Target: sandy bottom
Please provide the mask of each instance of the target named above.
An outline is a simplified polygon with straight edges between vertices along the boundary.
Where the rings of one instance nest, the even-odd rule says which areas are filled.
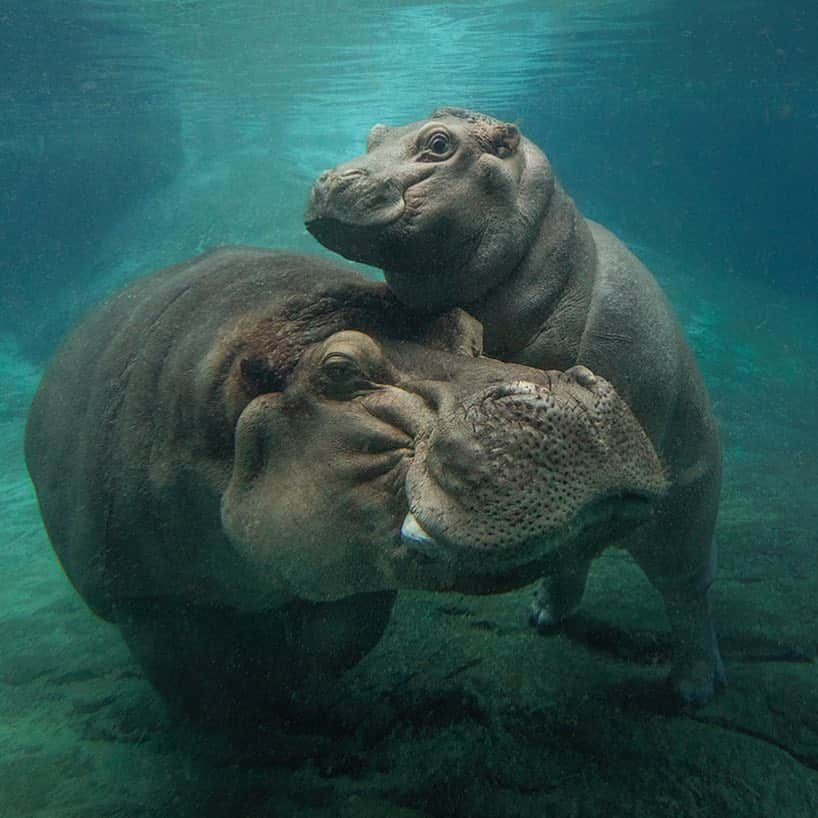
[[[604,816],[818,816],[818,402],[816,305],[791,304],[778,294],[742,288],[738,294],[670,270],[665,281],[702,363],[726,441],[725,486],[718,532],[722,568],[714,590],[715,617],[730,678],[729,689],[695,713],[673,713],[661,693],[667,668],[666,624],[658,597],[624,554],[608,553],[597,563],[577,622],[558,635],[538,636],[524,624],[530,589],[490,598],[402,593],[385,638],[344,682],[367,707],[361,719],[338,732],[269,729],[251,746],[207,735],[174,720],[133,663],[116,630],[91,616],[65,580],[46,540],[22,460],[22,424],[39,372],[23,361],[10,341],[0,345],[0,424],[2,531],[0,605],[0,817],[203,816],[241,818],[260,816]]]

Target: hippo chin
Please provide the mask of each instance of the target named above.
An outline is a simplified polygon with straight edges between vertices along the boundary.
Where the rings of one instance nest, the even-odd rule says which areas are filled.
[[[247,248],[228,247],[132,283],[86,320],[58,352],[34,398],[26,431],[26,457],[49,536],[68,576],[94,612],[118,625],[130,648],[160,691],[191,714],[213,721],[250,721],[330,682],[367,652],[383,633],[397,589],[404,587],[488,593],[522,585],[573,553],[586,560],[612,532],[623,535],[644,523],[666,488],[663,466],[643,430],[610,384],[583,367],[545,372],[482,357],[480,323],[458,309],[434,318],[408,311],[384,287],[318,259]]]
[[[633,533],[626,546],[664,597],[675,641],[672,685],[684,703],[702,703],[726,680],[710,616],[708,589],[715,574],[716,554],[713,535],[719,496],[721,461],[719,436],[696,362],[655,279],[612,233],[583,217],[559,185],[544,154],[513,125],[464,109],[440,108],[425,120],[398,127],[375,126],[370,133],[366,154],[323,173],[312,188],[305,217],[307,228],[325,245],[351,259],[382,267],[390,288],[408,307],[430,313],[462,306],[483,323],[487,355],[545,369],[566,369],[580,363],[609,380],[632,409],[668,468],[670,485],[653,523]],[[531,623],[546,628],[565,620],[580,603],[590,563],[575,560],[558,567],[542,584],[531,612]]]

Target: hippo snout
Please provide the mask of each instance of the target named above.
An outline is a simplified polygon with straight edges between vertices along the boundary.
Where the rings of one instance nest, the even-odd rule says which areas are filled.
[[[623,510],[648,509],[666,490],[663,467],[643,430],[610,384],[581,366],[563,373],[547,372],[546,383],[519,381],[492,386],[439,416],[434,429],[417,441],[415,456],[407,474],[406,489],[410,509],[402,524],[402,539],[407,546],[429,557],[518,562],[523,558],[539,559],[574,534]]]
[[[327,222],[336,222],[355,227],[382,227],[400,218],[405,208],[402,189],[390,175],[374,174],[364,167],[340,167],[321,172],[311,190],[305,214],[305,222],[310,232],[323,234],[327,229]]]
[[[500,401],[518,400],[528,402],[546,399],[547,393],[542,386],[525,380],[491,387],[480,393],[471,400],[457,407],[452,414],[444,418],[430,435],[426,449],[426,466],[431,477],[450,494],[462,494],[475,489],[487,480],[505,479],[497,473],[503,457],[516,459],[523,454],[523,450],[513,447],[511,439],[496,442],[503,448],[492,448],[491,437],[487,434],[495,421],[494,413],[485,404]],[[536,434],[532,427],[531,442],[535,442]],[[513,420],[510,413],[507,420]]]

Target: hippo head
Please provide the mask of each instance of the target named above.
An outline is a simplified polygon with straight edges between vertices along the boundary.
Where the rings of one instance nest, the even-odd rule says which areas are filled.
[[[340,329],[289,350],[289,362],[264,354],[266,329],[252,329],[256,351],[244,347],[217,366],[227,373],[223,398],[235,421],[234,464],[221,504],[222,526],[243,564],[251,564],[264,586],[281,588],[289,596],[316,601],[337,599],[354,593],[408,587],[481,593],[495,592],[533,581],[554,556],[568,548],[591,548],[604,531],[605,541],[643,521],[665,488],[663,469],[643,430],[610,384],[581,367],[549,373],[479,357],[480,325],[457,309],[423,325],[419,317],[407,340],[382,329]]]
[[[365,155],[322,173],[311,190],[305,216],[306,228],[325,246],[353,260],[383,268],[389,285],[404,303],[418,310],[435,311],[476,301],[516,269],[536,239],[537,230],[556,184],[547,159],[535,145],[522,137],[515,125],[458,108],[439,108],[428,119],[400,127],[374,126],[370,132]]]

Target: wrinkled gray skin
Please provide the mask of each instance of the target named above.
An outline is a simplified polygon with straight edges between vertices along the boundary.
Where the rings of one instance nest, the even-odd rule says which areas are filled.
[[[323,244],[349,258],[383,268],[387,282],[398,297],[410,307],[427,313],[462,306],[483,323],[487,355],[547,369],[583,364],[612,382],[641,422],[669,470],[671,488],[651,527],[638,530],[626,547],[664,597],[674,637],[675,655],[670,679],[683,703],[704,703],[726,679],[711,622],[708,594],[717,563],[713,536],[720,486],[720,441],[697,365],[660,289],[648,270],[605,228],[584,218],[558,183],[544,154],[512,125],[470,111],[443,108],[426,120],[399,127],[373,126],[365,155],[323,173],[313,187],[305,216],[306,226]],[[543,581],[530,613],[531,623],[545,629],[566,619],[581,602],[589,561],[572,561]]]
[[[57,353],[35,397],[26,429],[26,457],[49,536],[68,576],[94,612],[118,624],[132,651],[161,692],[192,715],[219,722],[256,719],[317,691],[364,655],[381,637],[398,587],[493,593],[531,581],[565,551],[583,554],[611,527],[623,534],[644,521],[665,488],[664,470],[644,432],[611,386],[583,367],[549,373],[479,357],[482,327],[459,309],[434,318],[412,313],[380,285],[318,259],[247,248],[225,248],[135,282],[86,319]]]

